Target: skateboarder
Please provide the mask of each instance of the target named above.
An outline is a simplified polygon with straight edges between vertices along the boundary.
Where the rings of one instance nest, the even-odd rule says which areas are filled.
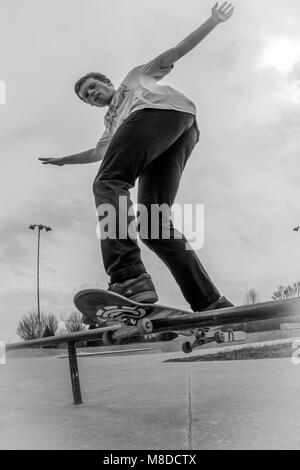
[[[101,208],[108,204],[112,205],[116,212],[116,236],[101,237],[102,256],[106,272],[110,277],[109,290],[140,302],[156,302],[158,298],[154,285],[142,261],[139,247],[135,238],[130,236],[123,237],[119,235],[119,220],[125,221],[127,229],[134,218],[130,214],[131,203],[129,191],[139,177],[138,203],[147,209],[149,224],[157,222],[151,219],[151,207],[156,204],[171,208],[174,202],[184,167],[200,137],[196,121],[196,109],[194,103],[182,93],[169,86],[157,84],[173,69],[176,62],[194,48],[219,24],[229,19],[233,13],[233,6],[227,1],[220,6],[217,2],[212,9],[211,16],[197,29],[175,46],[164,52],[149,62],[131,69],[117,90],[108,77],[100,73],[90,73],[79,79],[75,85],[75,92],[82,101],[92,106],[102,107],[109,106],[104,120],[105,130],[96,147],[81,153],[61,158],[39,158],[45,164],[57,165],[90,163],[103,160],[94,182],[93,189],[100,225],[104,218]],[[233,306],[228,300],[219,293],[193,250],[186,249],[187,241],[184,236],[179,237],[170,217],[170,211],[166,210],[159,221],[159,237],[140,237],[143,242],[160,257],[170,270],[193,311],[221,308]],[[170,236],[167,240],[162,235],[165,228],[169,229]],[[126,202],[125,210],[120,203],[121,199]]]

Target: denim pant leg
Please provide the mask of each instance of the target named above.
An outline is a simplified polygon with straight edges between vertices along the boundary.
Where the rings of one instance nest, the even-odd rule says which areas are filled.
[[[112,282],[122,282],[147,271],[141,260],[141,255],[136,239],[129,236],[128,227],[132,227],[135,218],[127,213],[132,206],[129,191],[134,185],[136,180],[144,169],[176,142],[185,131],[194,124],[194,115],[171,110],[144,109],[131,114],[119,128],[110,143],[93,185],[94,195],[102,234],[101,245],[104,267]],[[103,224],[105,220],[112,222],[116,231],[106,238],[103,233]]]
[[[171,208],[175,200],[183,170],[190,155],[198,140],[198,132],[195,125],[181,136],[175,143],[143,170],[139,179],[138,202],[146,207],[145,214],[148,219],[147,226],[153,228],[159,222],[159,238],[157,234],[158,230],[154,230],[155,238],[151,238],[149,232],[145,238],[141,233],[141,240],[153,251],[157,254],[170,270],[181,290],[183,295],[194,311],[201,310],[219,298],[220,294],[209,277],[193,249],[186,250],[187,239],[175,229],[171,220],[168,208]],[[151,207],[155,204],[165,208],[159,220],[151,220]],[[163,238],[163,230],[167,234],[168,238]]]

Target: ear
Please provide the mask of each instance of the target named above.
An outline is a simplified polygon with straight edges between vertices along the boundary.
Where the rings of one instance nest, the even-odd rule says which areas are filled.
[[[108,85],[114,88],[114,86],[111,81],[107,78],[106,78],[104,82]]]

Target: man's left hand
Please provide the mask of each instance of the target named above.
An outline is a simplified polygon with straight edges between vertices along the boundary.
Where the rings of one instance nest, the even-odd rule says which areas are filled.
[[[212,18],[219,23],[227,21],[232,15],[234,10],[234,8],[231,3],[225,2],[219,8],[219,3],[216,3],[212,9]]]

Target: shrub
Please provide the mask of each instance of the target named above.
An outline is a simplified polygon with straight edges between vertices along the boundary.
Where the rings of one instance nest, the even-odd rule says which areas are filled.
[[[53,314],[41,314],[40,321],[36,311],[31,311],[22,317],[18,324],[16,332],[24,341],[33,340],[43,337],[47,337],[54,336],[57,330],[58,326],[58,322],[56,318]]]
[[[67,319],[63,319],[66,329],[68,333],[79,332],[85,330],[85,326],[83,323],[81,314],[77,312],[72,312]]]
[[[65,325],[65,327],[68,333],[73,333],[83,331],[87,328],[86,327],[82,320],[82,315],[78,312],[72,312],[67,319],[62,319]],[[77,343],[78,348],[79,347],[83,347],[87,346],[85,341],[82,341]]]

